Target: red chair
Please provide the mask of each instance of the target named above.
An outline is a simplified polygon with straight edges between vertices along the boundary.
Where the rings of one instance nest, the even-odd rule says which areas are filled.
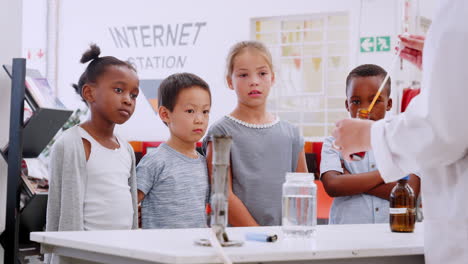
[[[318,224],[327,224],[328,222],[330,209],[333,201],[333,198],[328,195],[325,190],[321,181],[318,179],[314,181],[317,186],[317,220]],[[323,142],[306,142],[304,147],[304,151],[308,154],[312,154],[315,160],[315,164],[312,165],[308,164],[309,172],[312,173],[320,174],[320,170],[321,154]]]
[[[147,154],[148,150],[149,149],[158,147],[161,143],[164,143],[161,141],[157,141],[155,142],[142,142],[142,152],[143,156]]]
[[[316,180],[314,181],[317,187],[317,218],[318,224],[327,224],[328,222],[330,210],[333,200],[333,198],[329,196],[326,192],[322,183],[320,180]]]
[[[318,175],[320,171],[321,153],[323,142],[305,142],[304,149],[305,154],[306,152],[306,157],[307,159],[307,154],[313,154],[313,159],[316,164],[309,164],[309,160],[308,163],[308,168],[310,173],[317,173],[317,175]]]

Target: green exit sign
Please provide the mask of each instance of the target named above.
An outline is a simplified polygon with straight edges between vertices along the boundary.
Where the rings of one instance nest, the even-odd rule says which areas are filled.
[[[391,50],[391,37],[389,36],[379,36],[375,37],[371,36],[372,37],[361,37],[360,40],[360,53],[381,52],[387,52]]]
[[[374,46],[375,40],[374,42],[374,37],[363,37],[361,38],[360,39],[360,51],[363,52],[374,52]]]
[[[376,37],[376,50],[377,52],[381,51],[382,52],[390,51],[391,44],[390,40],[390,36],[379,36],[381,37]]]

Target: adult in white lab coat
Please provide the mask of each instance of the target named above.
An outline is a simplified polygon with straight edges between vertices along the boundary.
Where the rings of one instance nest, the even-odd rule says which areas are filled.
[[[427,264],[468,263],[468,103],[468,0],[443,0],[440,4],[424,43],[422,68],[423,74],[421,94],[412,101],[405,112],[389,120],[382,120],[377,122],[347,119],[338,122],[333,134],[336,138],[335,145],[340,148],[344,157],[348,157],[352,153],[373,149],[380,173],[386,182],[394,181],[413,171],[420,171],[421,175],[425,236],[425,259]],[[412,48],[407,39],[402,42],[407,44],[402,57],[407,58],[418,54],[418,50]]]

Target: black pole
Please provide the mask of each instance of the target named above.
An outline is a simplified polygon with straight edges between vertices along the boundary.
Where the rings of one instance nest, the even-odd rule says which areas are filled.
[[[4,263],[19,263],[18,256],[19,211],[19,191],[18,191],[21,169],[23,142],[23,112],[24,106],[25,84],[26,60],[22,58],[13,58],[12,77],[11,106],[10,111],[10,126],[9,139],[8,156],[7,200],[5,226],[6,228],[3,235],[4,239],[5,254]]]

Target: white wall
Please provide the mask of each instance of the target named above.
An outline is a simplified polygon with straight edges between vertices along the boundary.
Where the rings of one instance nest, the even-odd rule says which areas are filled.
[[[19,57],[21,56],[22,39],[22,1],[12,0],[2,0],[0,3],[0,32],[2,32],[2,42],[0,52],[0,65],[12,63],[12,58]],[[11,88],[11,83],[9,78],[1,67],[0,72],[0,148],[7,144],[9,133],[10,92]],[[0,157],[0,233],[4,231],[5,218],[7,171],[6,162]],[[3,261],[3,256],[0,260]]]
[[[397,36],[400,31],[399,15],[400,1],[370,0],[362,0],[359,15],[359,22],[358,26],[360,34],[359,37],[391,36],[391,46],[394,47],[397,43]],[[352,67],[364,64],[376,64],[382,67],[392,75],[392,80],[397,66],[391,64],[395,56],[395,52],[392,49],[391,52],[383,52],[359,53],[357,62]],[[392,89],[391,97],[396,99],[397,95],[396,89]],[[354,52],[360,52],[359,47]],[[392,113],[397,109],[394,107]]]
[[[59,76],[58,83],[59,95],[67,105],[74,107],[78,106],[76,96],[70,86],[71,82],[76,82],[85,67],[77,62],[90,41],[100,45],[104,54],[111,54],[123,59],[139,56],[163,56],[176,55],[187,56],[185,67],[181,69],[139,69],[140,78],[145,79],[163,78],[172,73],[179,71],[193,72],[206,79],[211,86],[213,97],[212,122],[234,109],[236,101],[234,93],[226,88],[224,80],[225,60],[229,47],[238,41],[250,39],[250,19],[256,17],[281,16],[343,11],[350,11],[352,36],[358,36],[357,25],[360,1],[337,0],[333,1],[303,0],[280,1],[273,3],[265,0],[253,1],[169,1],[162,5],[153,1],[138,0],[130,2],[116,1],[65,1],[61,3],[58,61]],[[108,27],[115,27],[168,24],[173,24],[207,22],[200,31],[195,45],[171,47],[136,47],[132,44],[130,48],[116,47]],[[139,99],[134,117],[119,129],[127,138],[135,140],[165,140],[168,135],[167,129],[152,110],[144,98]],[[113,12],[104,12],[109,4],[113,4]],[[357,38],[353,38],[352,49],[357,50]],[[136,40],[141,41],[139,33]],[[395,31],[392,25],[391,35]],[[351,63],[356,62],[356,56]]]
[[[44,76],[46,76],[46,57],[48,56],[47,47],[47,0],[22,0],[23,4],[22,45],[22,56],[27,59],[27,68],[37,69]]]
[[[360,33],[359,37],[391,36],[392,45],[395,45],[397,41],[396,36],[399,30],[398,25],[398,1],[372,0],[363,0],[358,15],[358,24],[357,26]],[[356,66],[361,64],[370,63],[378,64],[387,69],[389,63],[391,62],[393,52],[381,52],[361,53],[358,46],[354,51],[359,54]],[[356,42],[360,42],[358,38]]]
[[[434,13],[440,1],[441,0],[419,0],[420,15],[430,19],[434,16]]]
[[[184,67],[170,69],[158,67],[151,69],[138,68],[140,79],[161,79],[175,72],[186,71],[198,74],[211,85],[213,97],[213,107],[211,113],[211,123],[232,110],[236,102],[234,93],[226,88],[224,78],[225,58],[230,46],[240,40],[250,39],[250,18],[261,17],[282,16],[344,11],[349,12],[351,20],[351,53],[350,68],[363,63],[376,63],[388,69],[393,53],[389,52],[379,53],[359,53],[359,37],[387,35],[392,36],[392,45],[396,44],[396,36],[402,28],[399,24],[402,0],[397,1],[379,0],[331,0],[327,1],[311,0],[269,1],[265,0],[251,1],[246,0],[230,1],[193,1],[185,0],[164,2],[145,0],[126,1],[122,0],[114,1],[107,0],[97,1],[90,0],[78,1],[61,0],[59,6],[59,17],[57,57],[57,93],[67,106],[74,108],[83,106],[69,84],[76,82],[86,66],[79,63],[80,56],[92,41],[101,47],[104,55],[112,55],[122,59],[158,56],[187,56]],[[193,23],[186,40],[193,39],[196,33],[195,22],[206,22],[205,26],[200,27],[195,45],[158,46],[142,47],[142,40],[139,28],[135,32],[137,46],[134,42],[132,31],[127,30],[130,47],[122,47],[115,42],[115,31],[111,34],[109,29],[117,29],[122,32],[121,27],[164,25],[181,26],[185,23]],[[143,140],[148,141],[165,140],[168,136],[168,131],[151,108],[143,95],[137,101],[137,109],[131,120],[117,129],[130,140]],[[421,0],[419,4],[425,15],[430,17],[436,0]],[[44,1],[23,0],[39,8],[36,14],[47,15],[43,5]],[[30,43],[44,43],[44,38],[39,35],[24,35],[37,37],[24,42],[29,47],[36,45]],[[35,25],[45,23],[45,18],[35,18]],[[38,29],[29,27],[28,31],[44,32],[45,26]],[[151,27],[144,32],[151,36]],[[152,41],[151,37],[145,40],[150,45]],[[109,5],[113,5],[112,12],[109,12]]]

